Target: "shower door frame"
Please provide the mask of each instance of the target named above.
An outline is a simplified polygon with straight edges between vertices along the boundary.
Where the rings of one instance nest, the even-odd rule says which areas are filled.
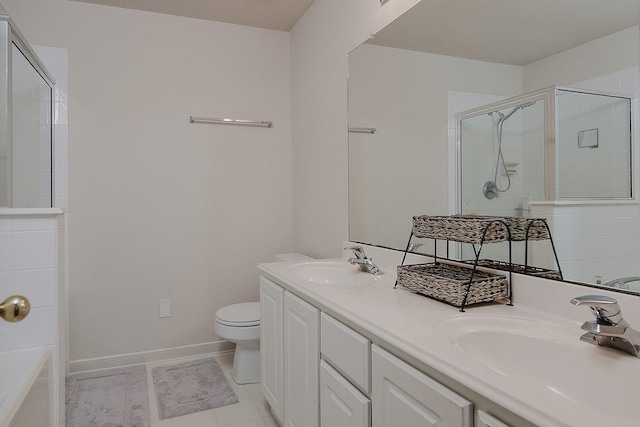
[[[555,199],[556,191],[554,182],[556,154],[556,137],[554,132],[556,119],[554,98],[556,87],[550,87],[488,104],[456,114],[457,140],[456,165],[456,210],[458,214],[462,213],[462,154],[463,150],[462,139],[462,121],[504,109],[514,108],[526,103],[542,101],[544,109],[544,160],[545,166],[544,177],[545,199],[550,200]]]
[[[54,180],[55,174],[53,160],[55,147],[54,124],[54,94],[55,80],[35,53],[2,6],[0,4],[0,70],[6,70],[0,73],[0,100],[4,99],[4,102],[0,101],[0,147],[7,146],[7,168],[6,172],[7,186],[6,190],[7,198],[7,206],[0,206],[8,208],[13,207],[12,150],[12,109],[13,105],[12,98],[12,73],[13,61],[12,57],[13,45],[19,50],[33,68],[49,87],[50,92],[51,116],[49,120],[51,127],[51,206],[55,200],[54,187]]]

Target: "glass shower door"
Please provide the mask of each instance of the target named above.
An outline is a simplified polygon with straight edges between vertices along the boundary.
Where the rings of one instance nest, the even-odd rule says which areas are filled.
[[[632,195],[631,99],[627,97],[620,97],[613,95],[559,89],[556,96],[557,132],[556,140],[557,154],[557,174],[556,193],[558,199],[630,199]]]
[[[12,45],[12,79],[11,83],[12,91],[12,153],[11,157],[12,179],[12,208],[52,207],[52,89],[15,45]]]

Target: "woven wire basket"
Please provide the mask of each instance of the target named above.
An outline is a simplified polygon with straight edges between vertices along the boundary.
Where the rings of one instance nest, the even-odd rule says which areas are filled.
[[[431,216],[426,215],[413,217],[413,233],[414,237],[457,241],[464,243],[480,244],[485,228],[487,229],[484,239],[484,243],[495,243],[509,240],[509,233],[511,241],[536,240],[542,240],[550,238],[545,219],[537,218],[527,218],[469,215],[439,216]]]
[[[472,244],[501,242],[509,240],[509,234],[506,222],[500,218],[494,217],[472,216],[428,216],[417,216],[413,218],[413,236],[420,238],[448,240]]]
[[[506,277],[475,270],[466,301],[465,297],[472,269],[441,263],[424,264],[397,266],[397,285],[412,292],[417,293],[457,307],[462,307],[463,303],[468,305],[492,301],[508,297],[508,281]]]
[[[505,221],[509,228],[511,235],[511,241],[536,240],[544,240],[550,238],[549,231],[547,227],[546,220],[541,218],[530,218],[508,217],[497,217],[497,218]],[[527,233],[527,228],[529,229],[528,234]]]

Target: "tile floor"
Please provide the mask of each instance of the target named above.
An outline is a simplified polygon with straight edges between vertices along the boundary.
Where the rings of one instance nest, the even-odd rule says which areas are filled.
[[[214,356],[224,372],[238,399],[238,403],[218,408],[164,420],[160,420],[159,418],[151,371],[153,367],[173,364],[210,356],[203,356],[185,359],[147,363],[149,399],[151,422],[151,427],[278,427],[277,423],[271,414],[269,406],[261,393],[259,384],[238,385],[233,381],[231,371],[232,367],[233,353]]]

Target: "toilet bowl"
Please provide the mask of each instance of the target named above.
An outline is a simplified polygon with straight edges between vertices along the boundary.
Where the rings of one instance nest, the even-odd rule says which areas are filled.
[[[236,343],[232,373],[234,381],[239,384],[260,383],[260,302],[249,302],[234,304],[221,308],[216,312],[215,331],[220,338]],[[298,253],[283,253],[276,255],[275,261],[282,262],[305,262],[314,259]]]
[[[222,308],[216,312],[215,331],[218,336],[236,344],[232,372],[234,381],[239,384],[260,383],[260,302],[250,302],[230,305]]]

